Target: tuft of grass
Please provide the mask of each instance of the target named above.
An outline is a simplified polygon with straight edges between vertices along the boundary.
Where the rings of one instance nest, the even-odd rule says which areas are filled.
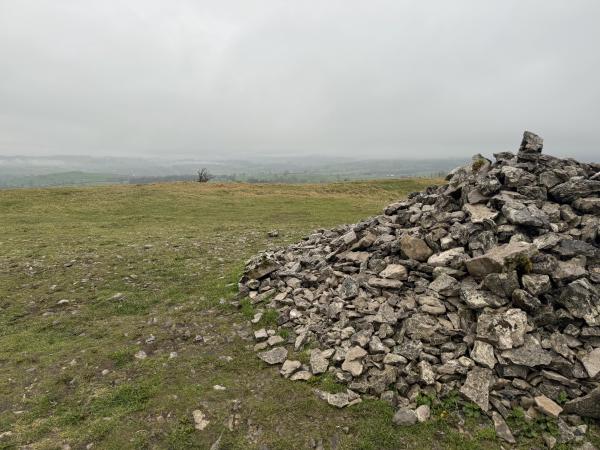
[[[259,320],[259,325],[265,327],[273,327],[277,326],[277,321],[279,316],[279,312],[275,309],[271,308],[267,308],[263,313],[260,322]]]
[[[127,348],[123,348],[113,352],[109,356],[110,360],[111,360],[116,368],[123,368],[129,363],[133,361],[133,353],[131,349]]]
[[[240,311],[244,318],[245,318],[249,320],[253,318],[255,313],[255,310],[253,306],[248,298],[247,298],[240,300]]]
[[[91,404],[90,409],[97,415],[105,416],[113,414],[116,410],[119,414],[124,414],[142,410],[147,404],[156,392],[156,386],[146,381],[140,384],[132,383],[126,383],[116,387],[113,391],[94,399]]]
[[[287,341],[289,338],[291,334],[290,330],[286,328],[281,328],[278,333],[283,339]]]
[[[477,172],[485,165],[485,160],[481,158],[479,158],[473,162],[472,165],[472,171],[476,173]]]
[[[336,393],[345,392],[347,387],[344,385],[337,382],[332,374],[327,372],[319,376],[314,376],[309,380],[309,384],[322,390],[331,393],[335,394]]]

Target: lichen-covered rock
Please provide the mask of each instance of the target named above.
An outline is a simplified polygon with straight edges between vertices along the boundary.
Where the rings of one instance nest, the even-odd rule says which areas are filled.
[[[504,272],[516,269],[523,269],[528,263],[530,257],[537,252],[537,248],[532,244],[525,242],[513,242],[495,247],[483,255],[468,259],[465,263],[468,272],[473,276],[481,278],[490,273]]]
[[[564,406],[564,412],[568,414],[575,414],[584,417],[588,417],[596,419],[600,419],[600,387],[597,387],[583,397],[579,397],[567,402]]]
[[[490,369],[475,367],[468,372],[467,377],[460,391],[468,400],[474,403],[484,411],[488,411],[489,407],[489,388],[492,381],[492,373]]]
[[[514,308],[495,313],[489,312],[481,314],[477,321],[476,330],[477,338],[485,342],[490,343],[500,350],[510,349],[523,345],[527,326],[527,316],[525,312],[517,308]]]
[[[276,347],[272,349],[258,354],[259,358],[265,362],[271,365],[280,364],[284,362],[287,358],[288,352],[284,347]]]

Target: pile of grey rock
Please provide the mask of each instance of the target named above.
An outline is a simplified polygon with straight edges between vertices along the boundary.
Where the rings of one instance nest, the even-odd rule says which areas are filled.
[[[517,154],[506,152],[495,154],[495,163],[477,154],[469,165],[455,169],[447,176],[447,184],[428,188],[386,208],[383,214],[349,226],[316,231],[297,244],[260,255],[248,262],[239,289],[254,304],[278,310],[277,327],[255,331],[259,358],[270,364],[281,364],[281,376],[300,381],[326,373],[349,388],[343,393],[316,392],[328,402],[341,408],[361,401],[361,397],[374,396],[390,402],[398,408],[394,421],[404,424],[428,419],[427,407],[416,408],[419,395],[441,397],[456,390],[492,418],[499,435],[511,443],[514,439],[504,420],[515,407],[521,407],[531,419],[543,414],[557,418],[563,443],[586,433],[579,416],[600,418],[600,166],[542,155],[543,139],[526,131]],[[309,360],[292,356],[309,351]],[[261,311],[253,320],[260,322]]]

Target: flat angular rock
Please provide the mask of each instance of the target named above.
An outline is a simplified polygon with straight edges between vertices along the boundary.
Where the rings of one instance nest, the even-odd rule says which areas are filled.
[[[263,341],[268,339],[269,336],[266,330],[267,329],[262,328],[262,329],[257,330],[254,332],[254,336],[255,340],[259,341]]]
[[[536,134],[529,131],[524,131],[523,138],[518,152],[526,153],[541,154],[543,147],[543,139]]]
[[[392,306],[387,303],[383,303],[379,308],[378,312],[374,317],[373,321],[376,322],[391,324],[395,324],[398,320],[398,314],[396,310]]]
[[[361,375],[363,371],[363,365],[360,361],[368,354],[362,347],[356,346],[351,348],[347,351],[345,359],[341,367],[343,370],[349,372],[352,376],[357,377]]]
[[[368,252],[360,252],[348,251],[350,252],[345,252],[338,255],[338,258],[343,260],[355,262],[359,263],[363,263],[368,261],[370,257],[370,253]]]
[[[288,378],[298,370],[301,366],[302,365],[300,361],[289,360],[285,360],[280,370],[280,374],[286,378]]]
[[[370,286],[383,289],[399,289],[403,286],[403,282],[397,279],[393,279],[379,278],[373,277],[368,279],[368,283]]]
[[[407,269],[403,265],[395,264],[390,264],[381,272],[379,274],[380,277],[388,279],[401,280],[405,280],[408,278],[408,274]]]
[[[518,275],[516,271],[510,271],[506,273],[491,273],[485,276],[483,283],[486,289],[493,293],[507,298],[511,298],[514,291],[520,287]]]
[[[324,357],[322,352],[318,349],[312,349],[310,355],[310,362],[311,372],[316,375],[326,372],[329,365],[329,361]]]
[[[271,350],[259,353],[258,357],[265,362],[271,365],[280,364],[284,362],[287,358],[288,352],[284,347],[276,347]]]
[[[417,302],[419,303],[421,311],[422,311],[428,314],[435,315],[440,315],[446,313],[446,307],[442,301],[434,297],[425,295],[426,296],[421,296],[417,298]]]
[[[459,285],[457,279],[447,274],[443,273],[433,280],[429,285],[429,289],[430,289],[442,295],[447,296],[453,296],[459,294]]]
[[[467,204],[462,208],[469,216],[472,223],[478,224],[483,223],[487,221],[493,221],[498,216],[498,212],[491,209],[483,205],[479,204]]]
[[[267,340],[267,344],[270,346],[275,346],[284,342],[284,340],[281,336],[277,335],[273,335],[275,336],[270,336]]]
[[[541,301],[526,291],[521,289],[516,289],[511,296],[513,305],[530,313],[535,314],[542,306]]]
[[[497,436],[501,439],[511,444],[517,443],[510,429],[504,420],[501,415],[494,411],[492,414],[492,419]]]
[[[538,296],[542,294],[547,293],[552,287],[549,275],[533,274],[529,275],[523,275],[522,280],[523,286],[528,292],[534,296]]]
[[[555,268],[549,274],[552,278],[554,280],[558,282],[567,282],[584,277],[587,273],[585,266],[585,259],[576,257],[566,261],[558,261]]]
[[[600,419],[600,387],[597,387],[586,395],[567,402],[564,406],[564,412],[568,414],[575,414],[584,417],[588,417],[596,419]]]
[[[392,353],[387,353],[389,354],[386,354],[383,360],[384,365],[385,364],[394,365],[405,364],[407,363],[407,359],[401,355]]]
[[[344,246],[348,246],[358,241],[358,238],[355,231],[354,230],[350,230],[338,238],[331,242],[334,247]]]
[[[584,198],[579,198],[573,202],[572,206],[579,211],[585,213],[589,214],[600,215],[600,197],[586,197]]]
[[[559,299],[559,303],[563,305],[574,317],[584,319],[589,326],[596,326],[600,325],[600,293],[598,288],[590,283],[587,279],[582,278],[572,282],[562,290]]]
[[[290,376],[290,380],[295,381],[307,381],[311,379],[312,378],[312,374],[308,371],[304,370],[301,370],[294,373],[294,374]]]
[[[556,185],[549,190],[549,196],[558,202],[563,203],[570,203],[581,197],[586,197],[592,194],[600,193],[600,181],[580,178],[573,178],[566,182]]]
[[[353,392],[349,390],[345,392],[335,393],[335,394],[323,391],[316,389],[315,392],[319,398],[326,401],[331,405],[338,408],[342,408],[348,406],[354,402],[354,401],[359,400],[359,396]]]
[[[294,347],[294,351],[298,351],[304,346],[308,339],[308,333],[304,332],[299,334],[298,335],[295,340]]]
[[[474,342],[474,346],[470,354],[471,358],[480,365],[489,369],[493,369],[497,361],[494,354],[494,349],[492,345],[488,343],[478,340]]]
[[[600,371],[600,348],[596,348],[580,358],[580,359],[590,378],[594,378]]]
[[[265,277],[280,268],[280,266],[277,262],[272,259],[268,257],[262,257],[252,261],[247,267],[245,275],[251,279],[259,280]]]
[[[434,253],[424,240],[413,236],[408,235],[404,235],[400,240],[400,247],[404,253],[408,258],[413,259],[419,261],[425,261]]]
[[[354,278],[350,277],[346,277],[343,281],[340,287],[340,295],[342,299],[349,299],[353,298],[357,296],[359,292],[359,284]]]
[[[468,258],[468,256],[465,252],[464,248],[458,247],[436,254],[432,255],[427,261],[428,264],[434,267],[441,267],[448,266],[454,269],[460,269]]]
[[[531,335],[526,335],[524,339],[524,343],[522,346],[508,350],[502,351],[502,357],[508,360],[514,364],[530,367],[533,367],[541,365],[549,365],[552,361],[552,355],[541,347],[541,343],[537,339]]]
[[[563,409],[559,405],[549,398],[544,395],[534,397],[534,401],[538,409],[543,413],[549,416],[554,417],[558,417]]]
[[[534,205],[527,205],[517,202],[511,202],[505,204],[502,208],[502,212],[511,224],[525,226],[544,228],[548,228],[550,223],[549,219],[545,213]]]
[[[411,409],[406,407],[402,407],[396,411],[393,417],[393,423],[399,426],[414,425],[418,419],[416,413]]]
[[[414,340],[428,341],[437,331],[440,327],[439,322],[429,314],[425,314],[415,313],[404,321],[407,335]]]
[[[418,365],[419,373],[419,378],[422,383],[426,385],[431,385],[435,383],[435,373],[430,363],[426,361],[420,361]]]
[[[373,336],[369,342],[368,349],[369,347],[369,353],[374,354],[386,353],[386,352],[390,350],[383,344],[378,336]]]
[[[482,309],[486,307],[494,307],[496,308],[504,305],[508,303],[508,299],[496,295],[488,291],[477,289],[474,284],[463,282],[460,287],[460,297],[470,309]]]
[[[504,178],[504,186],[511,188],[518,188],[523,186],[527,186],[534,185],[536,181],[535,176],[523,169],[511,166],[505,166],[501,168],[501,173]]]
[[[481,313],[478,319],[476,331],[478,339],[490,343],[500,350],[511,349],[514,347],[518,347],[524,344],[524,338],[527,327],[527,316],[525,312],[516,308],[512,308],[503,312],[495,313]]]
[[[557,245],[563,239],[560,235],[553,233],[546,233],[538,237],[533,240],[533,244],[540,250],[545,250],[550,249]]]
[[[587,243],[577,239],[564,239],[560,241],[559,245],[554,248],[553,251],[563,257],[572,257],[577,256],[596,257],[600,251],[596,247],[591,244]]]
[[[492,378],[492,373],[490,369],[475,367],[468,372],[466,380],[460,390],[461,393],[470,401],[474,403],[478,406],[485,412],[487,412],[489,408],[489,389]]]
[[[483,255],[469,259],[465,262],[465,266],[470,274],[475,277],[481,278],[490,273],[502,272],[512,270],[519,265],[524,258],[528,258],[532,256],[537,252],[537,248],[532,244],[524,242],[514,242],[502,245],[493,248]]]
[[[415,409],[415,414],[419,423],[421,423],[425,422],[429,419],[431,415],[431,411],[429,405],[424,404],[419,406]]]

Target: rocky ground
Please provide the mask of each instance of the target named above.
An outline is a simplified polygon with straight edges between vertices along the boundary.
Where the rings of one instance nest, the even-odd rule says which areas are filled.
[[[526,131],[517,153],[496,153],[494,163],[478,154],[469,165],[452,171],[443,186],[434,186],[387,207],[385,213],[348,226],[314,232],[297,244],[261,254],[249,261],[240,283],[243,305],[252,305],[257,311],[251,322],[259,323],[263,315],[275,311],[276,326],[254,328],[255,349],[260,359],[278,367],[282,376],[292,381],[307,381],[327,374],[346,388],[334,393],[315,388],[316,395],[337,408],[350,408],[371,397],[383,400],[397,409],[392,421],[400,427],[428,420],[435,405],[457,393],[493,421],[497,437],[512,445],[527,437],[523,429],[513,431],[507,423],[519,413],[526,422],[548,421],[542,436],[546,446],[573,445],[594,448],[585,438],[589,423],[600,416],[600,165],[555,158],[542,153],[543,139]]]

